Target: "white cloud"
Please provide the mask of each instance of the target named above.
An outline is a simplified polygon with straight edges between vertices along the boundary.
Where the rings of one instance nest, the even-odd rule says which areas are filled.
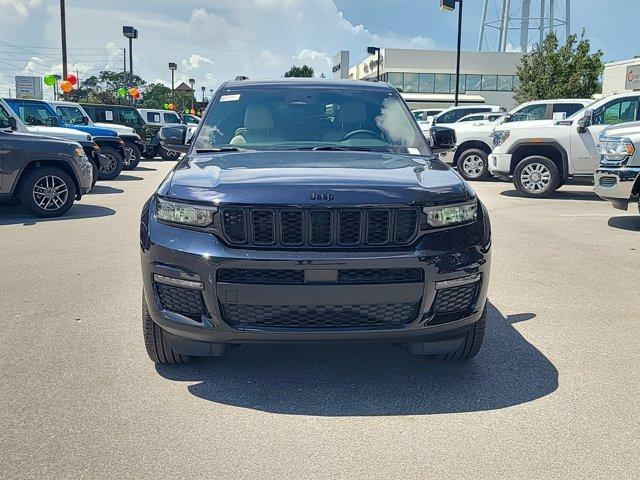
[[[200,68],[204,64],[213,65],[213,61],[210,59],[202,56],[198,54],[193,54],[187,59],[183,59],[181,63],[187,70],[195,70]]]

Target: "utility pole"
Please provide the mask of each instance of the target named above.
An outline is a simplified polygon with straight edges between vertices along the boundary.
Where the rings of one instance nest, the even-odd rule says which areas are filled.
[[[177,64],[173,62],[169,62],[168,66],[171,72],[171,83],[172,97],[172,101],[175,102],[175,72],[177,68]]]
[[[60,8],[61,30],[62,54],[62,76],[63,80],[66,80],[68,72],[67,71],[67,51],[66,28],[66,19],[65,4],[65,0],[60,0]]]
[[[460,78],[461,52],[462,27],[463,17],[463,0],[459,0],[458,30],[457,37],[457,49],[456,72],[456,77],[455,100],[455,106],[459,105]]]
[[[201,88],[202,92],[202,103],[206,102],[205,101],[205,96],[206,86],[202,86]]]
[[[138,38],[138,30],[131,26],[123,26],[123,36],[129,40],[129,74],[130,72],[129,88],[133,87],[133,63],[132,44],[132,40]],[[130,102],[133,104],[133,97]]]

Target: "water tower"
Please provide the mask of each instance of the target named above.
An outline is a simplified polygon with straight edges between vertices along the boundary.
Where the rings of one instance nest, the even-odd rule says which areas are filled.
[[[534,44],[542,43],[547,34],[553,31],[558,35],[561,41],[570,34],[570,0],[483,0],[482,20],[478,45],[478,51],[495,51],[499,52],[512,51],[529,51]]]

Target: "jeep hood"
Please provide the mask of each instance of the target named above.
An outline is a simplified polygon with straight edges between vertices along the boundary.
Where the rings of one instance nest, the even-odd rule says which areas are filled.
[[[117,137],[117,133],[113,129],[109,128],[104,128],[95,126],[83,125],[74,125],[73,128],[83,132],[85,132],[95,137]]]
[[[118,135],[135,135],[136,133],[134,129],[130,127],[124,125],[105,123],[94,123],[95,126],[108,129],[115,131]]]
[[[82,132],[78,130],[69,128],[39,126],[37,127],[26,127],[30,132],[50,137],[54,137],[79,142],[84,142],[91,141],[90,135],[86,132]]]
[[[214,154],[192,154],[179,163],[158,189],[158,194],[178,200],[215,203],[216,204],[325,206],[330,205],[434,205],[461,202],[476,196],[471,187],[447,166],[435,158],[372,152],[255,151]],[[311,200],[312,194],[332,196],[332,200]]]
[[[558,125],[558,120],[531,120],[533,121],[528,121],[512,122],[504,123],[495,128],[495,130],[506,130],[525,129],[529,129],[533,131],[539,128],[550,127],[554,127]]]

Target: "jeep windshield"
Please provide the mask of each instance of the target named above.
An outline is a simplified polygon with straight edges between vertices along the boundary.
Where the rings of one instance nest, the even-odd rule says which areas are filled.
[[[218,151],[222,148],[234,147],[240,150],[355,150],[389,152],[420,155],[431,155],[430,150],[409,111],[396,93],[388,90],[368,88],[332,88],[313,86],[280,87],[268,86],[250,86],[225,89],[218,93],[211,108],[202,122],[202,127],[194,141],[195,151]]]
[[[83,125],[85,116],[80,108],[75,106],[64,106],[60,105],[56,107],[56,111],[66,124],[71,125]]]

